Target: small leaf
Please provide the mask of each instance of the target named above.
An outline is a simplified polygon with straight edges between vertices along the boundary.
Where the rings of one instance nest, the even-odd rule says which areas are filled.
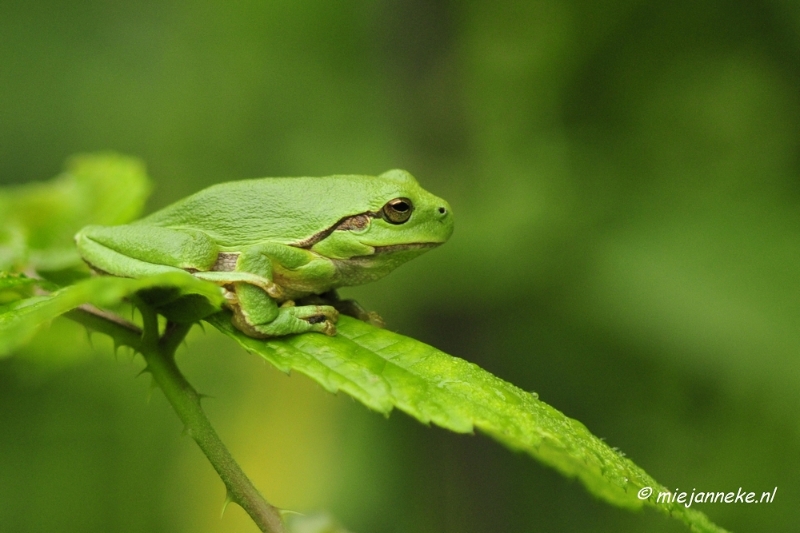
[[[636,510],[646,504],[681,520],[698,532],[719,533],[725,531],[710,522],[703,513],[676,503],[656,503],[657,494],[666,490],[639,467],[590,433],[584,425],[541,401],[534,395],[498,378],[477,366],[410,338],[370,326],[347,316],[340,317],[335,338],[313,333],[263,341],[246,336],[231,326],[229,313],[220,313],[206,319],[249,351],[257,353],[285,372],[295,370],[309,376],[331,392],[344,391],[376,411],[388,413],[395,407],[426,424],[430,422],[459,433],[469,433],[476,428],[511,448],[525,452],[569,477],[577,477],[592,494],[614,505]],[[643,500],[636,495],[649,486],[653,491]]]
[[[30,184],[4,189],[0,194],[0,269],[26,270],[29,266],[39,270],[58,270],[81,263],[73,242],[73,235],[84,226],[90,224],[114,225],[127,222],[138,216],[150,191],[150,182],[146,175],[144,166],[139,160],[112,153],[76,156],[70,159],[64,173],[47,182]]]
[[[161,287],[168,287],[183,295],[199,295],[207,299],[214,308],[219,309],[223,301],[222,290],[211,283],[199,280],[187,273],[176,272],[157,275],[145,278],[135,279],[101,276],[88,279],[44,296],[36,296],[13,302],[3,307],[0,313],[0,357],[8,355],[11,351],[28,341],[40,325],[83,304],[87,303],[100,307],[115,306],[128,297],[139,291]]]

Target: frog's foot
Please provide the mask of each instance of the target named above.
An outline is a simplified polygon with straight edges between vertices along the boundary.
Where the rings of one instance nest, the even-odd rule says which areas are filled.
[[[341,314],[353,317],[376,327],[385,328],[385,322],[379,314],[373,311],[368,311],[355,300],[351,299],[341,300],[334,289],[320,295],[313,295],[303,298],[299,302],[304,304],[328,305],[333,307]]]
[[[317,305],[305,305],[303,306],[287,306],[278,308],[278,314],[272,321],[262,324],[252,324],[240,307],[234,307],[234,314],[232,320],[233,325],[248,336],[259,338],[267,338],[309,332],[320,332],[332,337],[336,332],[335,324],[338,319],[339,314],[337,310],[331,306]]]
[[[373,311],[368,311],[355,300],[351,299],[341,300],[332,304],[335,309],[340,313],[349,316],[351,316],[376,327],[383,328],[385,327],[385,322],[379,314]]]

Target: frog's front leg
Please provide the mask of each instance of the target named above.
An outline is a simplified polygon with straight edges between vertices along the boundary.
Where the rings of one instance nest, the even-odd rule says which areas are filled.
[[[325,305],[309,305],[299,306],[287,305],[279,306],[277,300],[262,288],[249,282],[236,280],[234,275],[233,284],[235,288],[236,301],[231,304],[234,313],[233,324],[247,335],[255,337],[270,337],[314,331],[332,335],[336,334],[335,323],[338,319],[338,313],[333,307]],[[309,257],[307,251],[272,243],[263,243],[248,247],[239,253],[234,270],[228,274],[247,273],[271,280],[275,279],[277,266],[290,270],[301,270],[305,267],[318,268]]]

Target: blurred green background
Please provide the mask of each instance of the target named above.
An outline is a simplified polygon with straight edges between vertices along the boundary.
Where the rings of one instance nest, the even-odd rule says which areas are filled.
[[[49,178],[72,153],[110,149],[142,157],[157,183],[150,211],[215,182],[247,177],[379,172],[404,167],[453,206],[457,228],[451,242],[374,284],[344,292],[384,315],[390,327],[481,365],[579,420],[670,488],[692,491],[778,490],[774,504],[698,504],[716,523],[736,531],[795,531],[800,514],[800,210],[800,6],[787,0],[639,2],[539,1],[467,1],[71,2],[6,0],[0,4],[0,180],[5,184]],[[580,485],[484,438],[448,434],[394,413],[387,421],[342,395],[333,397],[302,376],[287,377],[213,332],[197,330],[178,356],[191,381],[212,398],[205,405],[231,450],[273,504],[300,511],[329,510],[357,533],[432,532],[680,532],[686,528],[653,512],[629,513],[595,501]],[[142,363],[96,336],[92,348],[80,328],[58,320],[36,343],[0,365],[0,531],[256,532],[242,510],[232,507],[219,519],[225,489],[157,390],[148,404],[148,378],[134,379]]]

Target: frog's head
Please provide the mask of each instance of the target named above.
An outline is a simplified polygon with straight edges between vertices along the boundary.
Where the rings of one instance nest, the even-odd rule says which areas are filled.
[[[380,200],[372,199],[380,203],[380,207],[367,214],[370,220],[357,239],[362,243],[375,248],[375,253],[386,253],[392,250],[403,250],[419,248],[425,249],[437,246],[448,240],[453,231],[453,219],[450,206],[447,202],[423,189],[411,174],[403,170],[390,170],[376,178],[385,181]],[[346,220],[345,225],[351,223]],[[360,233],[355,230],[354,235]]]
[[[453,231],[453,215],[447,202],[423,189],[411,174],[403,170],[391,170],[369,180],[374,180],[367,186],[371,189],[368,210],[346,216],[340,220],[324,238],[313,246],[313,250],[333,259],[348,260],[354,259],[370,263],[369,268],[381,267],[391,269],[408,260],[447,241]]]

